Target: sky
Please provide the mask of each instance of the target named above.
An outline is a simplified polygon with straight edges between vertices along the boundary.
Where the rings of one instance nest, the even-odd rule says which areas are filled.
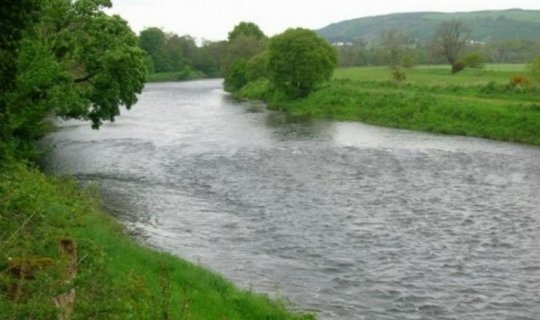
[[[302,27],[312,29],[318,29],[335,22],[362,17],[401,12],[430,11],[448,12],[490,10],[515,8],[540,10],[540,0],[368,0],[246,0],[112,0],[114,7],[107,12],[120,15],[128,21],[133,30],[137,33],[147,27],[159,27],[168,32],[173,32],[179,35],[189,34],[200,41],[204,40],[224,40],[235,25],[242,21],[254,22],[261,28],[264,33],[270,36],[280,33],[291,27]]]

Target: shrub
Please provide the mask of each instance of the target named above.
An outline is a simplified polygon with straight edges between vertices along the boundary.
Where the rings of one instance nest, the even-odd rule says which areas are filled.
[[[529,79],[522,75],[514,75],[510,78],[510,83],[508,84],[512,87],[523,87],[529,85],[530,82]]]
[[[461,61],[462,65],[463,63],[466,67],[473,68],[482,69],[484,66],[485,60],[484,56],[480,53],[476,52],[472,52],[464,57]]]
[[[452,66],[452,74],[458,73],[459,72],[465,69],[466,65],[463,62],[459,61],[457,62],[455,62]]]
[[[406,80],[406,74],[404,70],[402,68],[396,67],[397,68],[393,68],[391,74],[393,79],[396,81],[400,82]]]

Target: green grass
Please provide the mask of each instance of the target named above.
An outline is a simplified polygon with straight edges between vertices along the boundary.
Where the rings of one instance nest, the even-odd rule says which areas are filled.
[[[0,167],[0,319],[58,319],[58,309],[51,303],[52,298],[75,288],[76,294],[74,312],[70,319],[285,319],[315,319],[312,315],[295,315],[288,311],[283,303],[271,300],[266,296],[237,289],[221,277],[200,267],[165,253],[158,252],[137,244],[126,235],[120,225],[108,214],[101,209],[91,190],[81,190],[72,179],[51,178],[22,164],[11,164]],[[77,273],[74,282],[66,281],[68,259],[58,253],[57,244],[62,239],[73,240],[77,246]],[[26,277],[13,274],[17,269],[17,260],[24,268]]]
[[[360,121],[377,125],[446,134],[472,136],[500,140],[540,145],[540,88],[532,84],[526,85],[509,85],[510,77],[516,74],[526,74],[525,65],[489,65],[483,70],[468,70],[451,76],[448,66],[422,66],[407,70],[407,80],[400,82],[392,81],[390,69],[383,67],[369,67],[340,69],[336,70],[334,79],[305,98],[294,101],[269,93],[270,87],[267,82],[251,83],[240,91],[240,96],[250,99],[258,98],[269,102],[269,108],[280,110],[299,116],[350,121]]]
[[[441,65],[429,66],[420,66],[405,70],[407,75],[407,83],[430,86],[435,84],[444,85],[456,84],[461,86],[484,85],[490,82],[502,83],[506,84],[513,75],[527,73],[526,66],[522,64],[487,64],[483,70],[467,69],[457,74],[450,74],[450,67]],[[350,68],[342,68],[335,70],[334,79],[347,79],[357,81],[382,81],[391,80],[391,75],[388,67],[354,67]]]

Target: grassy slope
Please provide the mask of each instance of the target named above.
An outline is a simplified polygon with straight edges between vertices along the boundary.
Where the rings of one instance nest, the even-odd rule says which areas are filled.
[[[265,296],[239,290],[219,276],[178,258],[140,246],[127,237],[117,222],[101,210],[93,197],[81,189],[70,179],[50,178],[21,164],[10,164],[0,169],[0,319],[57,319],[57,311],[51,302],[51,298],[76,287],[76,305],[72,319],[300,319],[311,319],[311,316],[292,315],[279,303],[270,300]],[[78,271],[74,285],[65,282],[66,259],[60,257],[56,247],[58,240],[63,238],[74,239],[78,247]],[[10,263],[19,259],[23,256],[28,276],[24,281],[10,274]],[[39,270],[38,265],[48,265]]]
[[[522,73],[526,68],[522,65],[496,65],[487,67],[485,71],[468,70],[456,75],[451,75],[448,68],[440,66],[420,67],[407,71],[407,81],[397,83],[390,80],[390,69],[382,67],[373,67],[342,69],[336,71],[334,80],[306,98],[295,101],[273,99],[264,96],[262,86],[252,85],[239,92],[241,96],[249,98],[267,98],[270,108],[286,111],[294,115],[352,121],[362,121],[370,124],[447,134],[463,135],[540,145],[540,92],[536,87],[508,88],[507,84],[511,75]]]

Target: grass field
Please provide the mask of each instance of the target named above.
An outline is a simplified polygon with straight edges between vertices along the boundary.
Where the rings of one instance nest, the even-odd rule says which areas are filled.
[[[508,141],[540,145],[540,87],[535,83],[510,84],[513,76],[528,76],[526,65],[487,65],[483,70],[471,69],[452,75],[448,66],[421,66],[406,70],[406,81],[392,81],[391,69],[384,67],[363,67],[338,69],[331,81],[305,98],[293,101],[278,98],[267,91],[268,83],[261,81],[250,84],[240,91],[240,96],[250,99],[262,99],[269,102],[269,108],[285,111],[300,116],[364,122],[378,125],[447,134],[473,136]]]
[[[164,253],[160,253],[137,244],[126,235],[120,225],[109,215],[101,210],[99,204],[88,191],[81,190],[72,179],[46,177],[41,173],[24,165],[11,163],[0,166],[0,316],[1,320],[33,319],[251,319],[315,319],[310,315],[295,315],[288,311],[283,303],[272,301],[268,297],[237,289],[221,277],[198,266]],[[69,298],[58,299],[60,307],[53,305],[53,297],[68,296],[74,294],[74,303],[70,305]]]
[[[445,85],[456,84],[462,86],[484,85],[492,81],[501,84],[506,84],[513,75],[522,75],[527,73],[526,65],[522,64],[487,64],[483,70],[471,69],[466,69],[459,73],[451,75],[449,66],[436,65],[432,66],[420,66],[405,70],[407,76],[406,83],[429,86],[436,85]],[[334,77],[336,79],[347,79],[355,81],[381,81],[392,80],[391,74],[388,67],[355,67],[353,68],[341,68],[336,70]]]

